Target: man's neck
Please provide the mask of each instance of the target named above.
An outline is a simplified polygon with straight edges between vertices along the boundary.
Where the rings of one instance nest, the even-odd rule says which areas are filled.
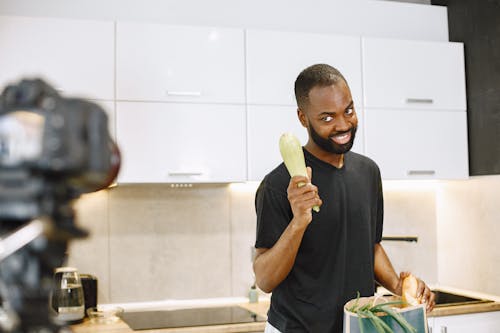
[[[337,154],[326,151],[314,144],[311,144],[311,142],[308,142],[304,147],[307,151],[317,158],[325,162],[334,166],[339,169],[343,167],[344,163],[344,154]]]

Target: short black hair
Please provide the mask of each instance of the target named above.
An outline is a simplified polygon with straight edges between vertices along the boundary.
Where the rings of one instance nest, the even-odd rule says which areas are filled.
[[[315,64],[308,67],[301,72],[296,79],[294,88],[297,105],[301,109],[308,104],[309,98],[309,93],[311,89],[317,86],[323,87],[332,85],[342,81],[348,86],[347,82],[339,70],[327,64]]]

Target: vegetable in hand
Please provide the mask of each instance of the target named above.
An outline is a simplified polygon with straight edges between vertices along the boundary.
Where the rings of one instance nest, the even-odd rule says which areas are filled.
[[[292,177],[298,175],[308,177],[303,151],[299,140],[291,133],[285,133],[280,136],[279,144],[280,152],[286,167]],[[320,210],[319,206],[314,206],[313,209],[315,212],[319,212]],[[298,186],[300,187],[305,185],[305,183],[299,183]]]

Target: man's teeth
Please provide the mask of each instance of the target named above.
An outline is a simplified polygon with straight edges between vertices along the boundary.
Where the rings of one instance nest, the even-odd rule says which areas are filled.
[[[351,134],[349,133],[351,132],[347,132],[345,133],[333,136],[332,138],[333,140],[334,141],[341,144],[347,143],[350,139]]]

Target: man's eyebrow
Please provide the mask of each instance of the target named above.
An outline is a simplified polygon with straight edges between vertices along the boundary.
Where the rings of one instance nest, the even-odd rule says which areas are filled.
[[[354,104],[352,100],[346,108],[345,107],[346,110],[349,109],[353,108],[353,104]]]

